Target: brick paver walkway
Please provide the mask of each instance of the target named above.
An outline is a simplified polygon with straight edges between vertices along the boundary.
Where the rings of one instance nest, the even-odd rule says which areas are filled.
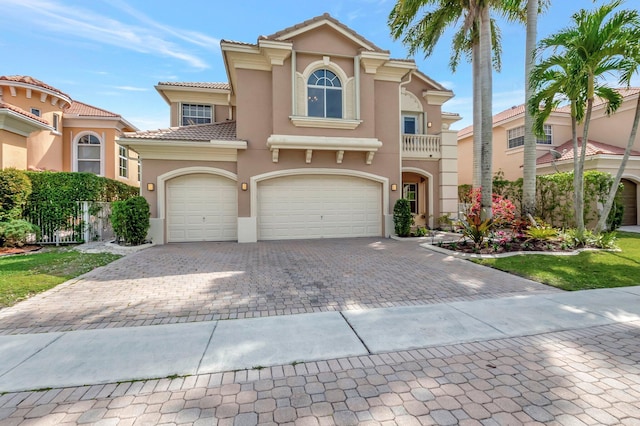
[[[111,425],[247,425],[262,424],[315,425],[416,425],[420,424],[459,425],[640,425],[640,322],[543,335],[350,358],[199,376],[6,394],[0,396],[0,425],[82,424]]]
[[[78,281],[67,283],[0,312],[0,334],[12,334],[173,323],[326,311],[422,304],[514,294],[558,291],[547,286],[425,250],[414,243],[383,239],[364,239],[264,242],[254,244],[216,243],[174,244],[150,248],[93,271]]]

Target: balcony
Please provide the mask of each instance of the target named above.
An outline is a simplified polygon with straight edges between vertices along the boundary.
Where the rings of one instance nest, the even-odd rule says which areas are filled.
[[[441,158],[441,137],[436,135],[414,134],[403,134],[402,153],[402,159],[437,159]]]

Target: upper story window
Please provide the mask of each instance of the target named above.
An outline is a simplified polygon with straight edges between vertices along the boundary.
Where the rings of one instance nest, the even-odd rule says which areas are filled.
[[[525,131],[524,126],[521,126],[516,128],[508,130],[508,148],[513,148],[525,145],[524,144],[524,135]],[[552,129],[551,125],[546,125],[545,123],[544,128],[545,138],[537,138],[537,144],[552,144]]]
[[[212,112],[212,105],[182,104],[182,125],[184,126],[198,124],[206,124],[211,123],[213,119]]]
[[[39,117],[41,116],[41,111],[39,109],[35,108],[31,108],[30,110],[31,114],[32,114]]]
[[[140,182],[141,182],[142,167],[141,160],[142,159],[138,158],[137,163],[137,181]]]
[[[119,146],[119,176],[125,178],[129,177],[128,176],[128,153],[126,148],[122,146]]]
[[[60,116],[57,114],[53,114],[53,123],[52,123],[54,131],[58,132],[59,130],[59,122]]]
[[[419,134],[419,126],[418,117],[414,115],[403,115],[402,120],[403,120],[402,124],[403,128],[403,134]]]
[[[101,159],[102,153],[101,142],[99,138],[92,134],[86,134],[78,139],[77,144],[77,172],[89,172],[97,175],[101,175]]]
[[[314,72],[309,78],[307,82],[308,116],[314,117],[335,118],[342,118],[342,85],[340,80],[335,73],[326,69],[321,69]]]

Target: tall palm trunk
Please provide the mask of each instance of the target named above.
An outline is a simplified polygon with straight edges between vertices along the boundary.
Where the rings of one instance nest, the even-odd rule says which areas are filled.
[[[528,0],[527,5],[525,76],[525,124],[524,147],[523,188],[522,209],[521,213],[523,217],[535,215],[536,201],[536,137],[533,130],[534,120],[529,100],[533,95],[533,90],[531,84],[530,77],[535,64],[535,49],[537,38],[537,19],[539,7],[539,0]]]
[[[598,233],[606,229],[606,222],[614,202],[617,191],[628,160],[630,155],[631,150],[634,145],[640,120],[640,92],[638,95],[633,123],[625,151],[620,165],[609,192],[607,199],[596,227],[595,232]]]
[[[472,48],[473,98],[473,164],[472,187],[476,188],[481,186],[481,178],[482,136],[481,105],[480,101],[482,98],[481,93],[480,74],[480,47],[478,41],[474,41]]]
[[[585,230],[584,215],[584,164],[586,156],[586,150],[588,138],[588,134],[593,105],[593,96],[589,96],[587,103],[587,107],[584,122],[582,141],[579,159],[574,175],[575,208],[576,222],[576,230],[579,237],[582,238]],[[574,158],[578,152],[574,151]]]
[[[483,219],[492,218],[492,147],[492,89],[491,36],[490,9],[488,5],[483,5],[480,14],[480,56],[481,112],[482,116],[481,123],[482,142],[481,147],[481,216]]]

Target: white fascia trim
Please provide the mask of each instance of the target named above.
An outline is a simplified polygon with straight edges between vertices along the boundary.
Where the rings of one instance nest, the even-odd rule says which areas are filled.
[[[449,100],[454,97],[454,93],[451,91],[427,90],[423,92],[423,96],[427,101],[429,105],[441,106],[442,105]]]
[[[25,137],[28,137],[33,131],[42,130],[49,130],[53,131],[52,127],[31,118],[15,112],[9,109],[0,109],[0,129],[15,133]]]
[[[382,142],[375,138],[360,138],[338,137],[314,136],[278,135],[271,135],[267,140],[267,147],[271,149],[304,149],[327,150],[364,151],[376,151],[382,146]]]
[[[358,177],[378,182],[382,184],[383,205],[383,215],[389,215],[389,178],[365,172],[355,170],[345,169],[317,168],[305,168],[303,169],[292,169],[269,172],[251,177],[250,182],[251,208],[251,218],[257,218],[258,188],[258,183],[262,181],[278,177],[308,175],[333,175]]]
[[[151,147],[155,146],[162,147],[182,147],[205,148],[238,149],[247,149],[247,141],[241,141],[214,140],[197,142],[193,141],[182,141],[159,139],[147,140],[143,140],[135,138],[117,137],[116,142],[124,146],[142,146]]]
[[[339,119],[335,118],[314,117],[302,116],[292,116],[289,117],[293,125],[297,127],[323,128],[344,129],[352,130],[358,127],[362,122],[362,120]]]
[[[211,174],[221,176],[237,182],[237,176],[236,174],[226,170],[217,168],[201,166],[194,166],[190,167],[175,169],[160,175],[156,179],[157,205],[158,219],[165,219],[165,189],[167,181],[173,178],[185,175],[194,174]]]
[[[433,220],[433,197],[434,193],[433,182],[434,182],[433,175],[425,170],[419,168],[413,167],[402,167],[402,172],[410,172],[419,174],[424,176],[428,178],[428,205],[427,218],[430,228],[433,228],[434,225]],[[439,194],[443,191],[439,190]]]
[[[39,92],[53,97],[54,98],[59,99],[65,102],[69,105],[72,103],[71,99],[60,92],[58,92],[39,86],[27,83],[12,81],[0,81],[0,86],[17,87],[25,88],[25,89]]]

